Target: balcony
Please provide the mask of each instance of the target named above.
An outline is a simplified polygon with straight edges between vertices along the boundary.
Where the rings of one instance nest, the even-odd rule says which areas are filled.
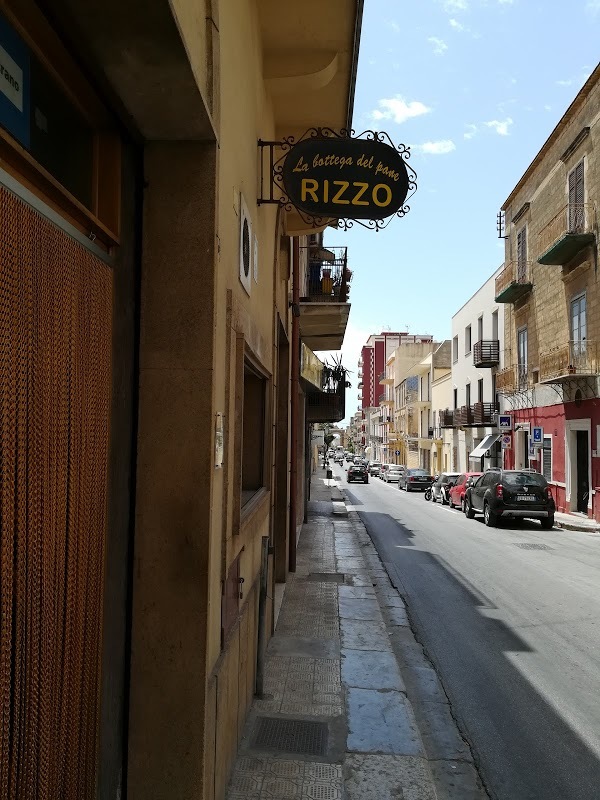
[[[340,382],[335,388],[331,387],[321,392],[312,392],[306,395],[306,420],[311,423],[322,422],[339,422],[345,418],[345,382]]]
[[[482,340],[475,343],[473,350],[473,363],[476,368],[480,368],[493,367],[499,365],[499,340]]]
[[[453,414],[454,418],[454,427],[463,427],[473,425],[474,420],[473,411],[473,406],[466,406],[466,405],[454,410]]]
[[[495,416],[498,410],[495,403],[476,402],[473,407],[473,426],[490,426],[495,424]]]
[[[349,296],[349,285],[352,273],[347,266],[347,247],[323,248],[300,248],[301,262],[308,265],[301,276],[300,295],[300,330],[303,341],[313,350],[340,350],[342,343],[350,311]]]
[[[543,254],[538,258],[539,264],[550,265],[563,265],[569,262],[583,249],[595,241],[594,227],[595,223],[595,216],[593,204],[567,204],[540,232],[538,239],[539,251]]]
[[[582,341],[570,341],[540,355],[540,383],[554,383],[563,382],[573,378],[595,376],[599,375],[599,352],[598,343],[588,340]]]
[[[496,375],[496,391],[503,394],[514,394],[529,389],[529,379],[527,365],[512,365],[500,370]]]
[[[450,428],[454,427],[454,414],[452,410],[446,409],[439,412],[439,424],[440,428]]]
[[[513,303],[531,291],[532,286],[531,269],[531,261],[511,261],[507,263],[495,282],[495,298],[496,302],[505,303]]]

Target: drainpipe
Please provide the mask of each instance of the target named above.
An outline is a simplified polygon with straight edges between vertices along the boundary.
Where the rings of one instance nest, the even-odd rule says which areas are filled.
[[[299,238],[295,236],[292,240],[292,325],[291,348],[291,400],[290,417],[291,431],[290,464],[289,549],[289,572],[296,572],[296,531],[297,509],[297,464],[299,411],[299,369],[300,353],[299,300],[300,296],[299,285],[300,278],[299,271]]]

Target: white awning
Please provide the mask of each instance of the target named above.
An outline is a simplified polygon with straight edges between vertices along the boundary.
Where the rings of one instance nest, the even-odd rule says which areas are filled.
[[[498,433],[499,434],[490,434],[485,437],[469,455],[469,460],[477,460],[484,456],[494,443],[499,440],[502,434]]]

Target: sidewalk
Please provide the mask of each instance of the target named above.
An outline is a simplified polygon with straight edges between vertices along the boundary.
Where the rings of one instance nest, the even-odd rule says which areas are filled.
[[[303,528],[299,543],[296,575],[289,578],[276,630],[267,650],[264,699],[255,699],[249,715],[228,790],[227,800],[299,800],[485,800],[487,796],[480,786],[469,749],[456,729],[445,695],[435,673],[412,634],[403,601],[391,583],[356,512],[347,513],[338,484],[313,477],[309,521]]]
[[[600,533],[600,524],[594,519],[587,517],[582,514],[578,514],[555,512],[555,524],[566,530],[578,531],[597,534]]]

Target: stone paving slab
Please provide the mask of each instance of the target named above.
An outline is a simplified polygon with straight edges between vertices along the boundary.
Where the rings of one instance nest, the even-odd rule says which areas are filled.
[[[404,684],[394,655],[389,652],[342,649],[342,659],[341,663],[343,683],[348,687],[387,690],[405,691]]]
[[[366,689],[349,687],[346,694],[348,711],[348,750],[353,752],[394,754],[399,755],[424,755],[420,737],[411,708],[404,694],[396,691]]]
[[[346,758],[344,765],[344,781],[348,800],[438,800],[436,793],[431,781],[428,764],[423,758],[383,755],[364,755],[352,754]]]

